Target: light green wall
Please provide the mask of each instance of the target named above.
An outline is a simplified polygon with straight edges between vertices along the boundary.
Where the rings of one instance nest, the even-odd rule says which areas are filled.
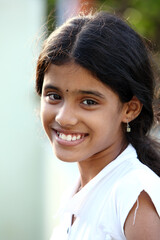
[[[0,240],[44,240],[43,220],[44,212],[43,189],[43,153],[39,136],[40,123],[35,113],[36,103],[36,99],[33,87],[34,58],[37,50],[34,43],[37,33],[40,33],[40,27],[44,21],[45,11],[45,1],[41,0],[0,0],[0,91]]]

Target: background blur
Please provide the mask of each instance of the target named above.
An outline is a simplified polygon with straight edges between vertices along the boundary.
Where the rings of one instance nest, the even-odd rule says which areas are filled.
[[[41,126],[39,115],[39,99],[36,95],[34,88],[34,78],[36,61],[44,35],[44,30],[48,34],[56,26],[61,24],[70,16],[76,15],[80,10],[86,13],[90,11],[101,10],[106,10],[110,12],[115,12],[125,17],[139,33],[146,37],[154,54],[154,57],[158,67],[160,62],[159,58],[160,40],[160,0],[148,0],[144,1],[138,0],[114,0],[110,1],[100,0],[58,0],[0,0],[0,66],[1,70],[0,79],[1,83],[0,106],[1,127],[0,136],[0,144],[1,148],[0,155],[0,240],[46,240],[50,237],[54,223],[53,215],[56,213],[62,193],[72,182],[76,180],[78,172],[75,164],[69,164],[61,162],[54,157],[48,140],[45,135]],[[156,94],[160,97],[160,93],[157,90]],[[155,132],[159,134],[157,127]]]

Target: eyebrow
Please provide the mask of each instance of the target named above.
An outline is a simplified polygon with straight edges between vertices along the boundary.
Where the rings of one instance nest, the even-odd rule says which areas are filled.
[[[77,91],[82,94],[94,95],[104,99],[106,97],[104,95],[97,91],[94,91],[90,90],[92,91],[88,90],[79,90],[81,91]]]
[[[58,91],[61,91],[59,88],[49,84],[47,84],[46,86],[45,84],[44,90],[50,89]]]
[[[101,93],[97,91],[91,90],[79,90],[76,92],[82,94],[93,95],[99,97],[103,99],[106,97]],[[57,87],[50,84],[46,84],[48,85],[45,85],[44,90],[50,89],[62,92],[60,88]]]

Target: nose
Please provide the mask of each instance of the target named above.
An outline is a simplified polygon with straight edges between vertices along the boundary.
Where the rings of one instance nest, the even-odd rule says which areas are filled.
[[[59,108],[55,117],[55,121],[62,127],[68,128],[73,126],[77,124],[78,120],[78,119],[76,115],[75,109],[72,108],[70,104],[65,104]]]

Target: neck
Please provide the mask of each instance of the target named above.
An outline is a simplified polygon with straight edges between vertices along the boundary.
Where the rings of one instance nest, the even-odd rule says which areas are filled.
[[[122,141],[122,142],[117,144],[116,146],[114,145],[111,146],[105,150],[96,154],[87,160],[86,160],[79,162],[78,163],[81,179],[81,188],[83,187],[92,179],[106,166],[111,162],[117,158],[124,150],[127,146],[127,145],[126,141]]]

